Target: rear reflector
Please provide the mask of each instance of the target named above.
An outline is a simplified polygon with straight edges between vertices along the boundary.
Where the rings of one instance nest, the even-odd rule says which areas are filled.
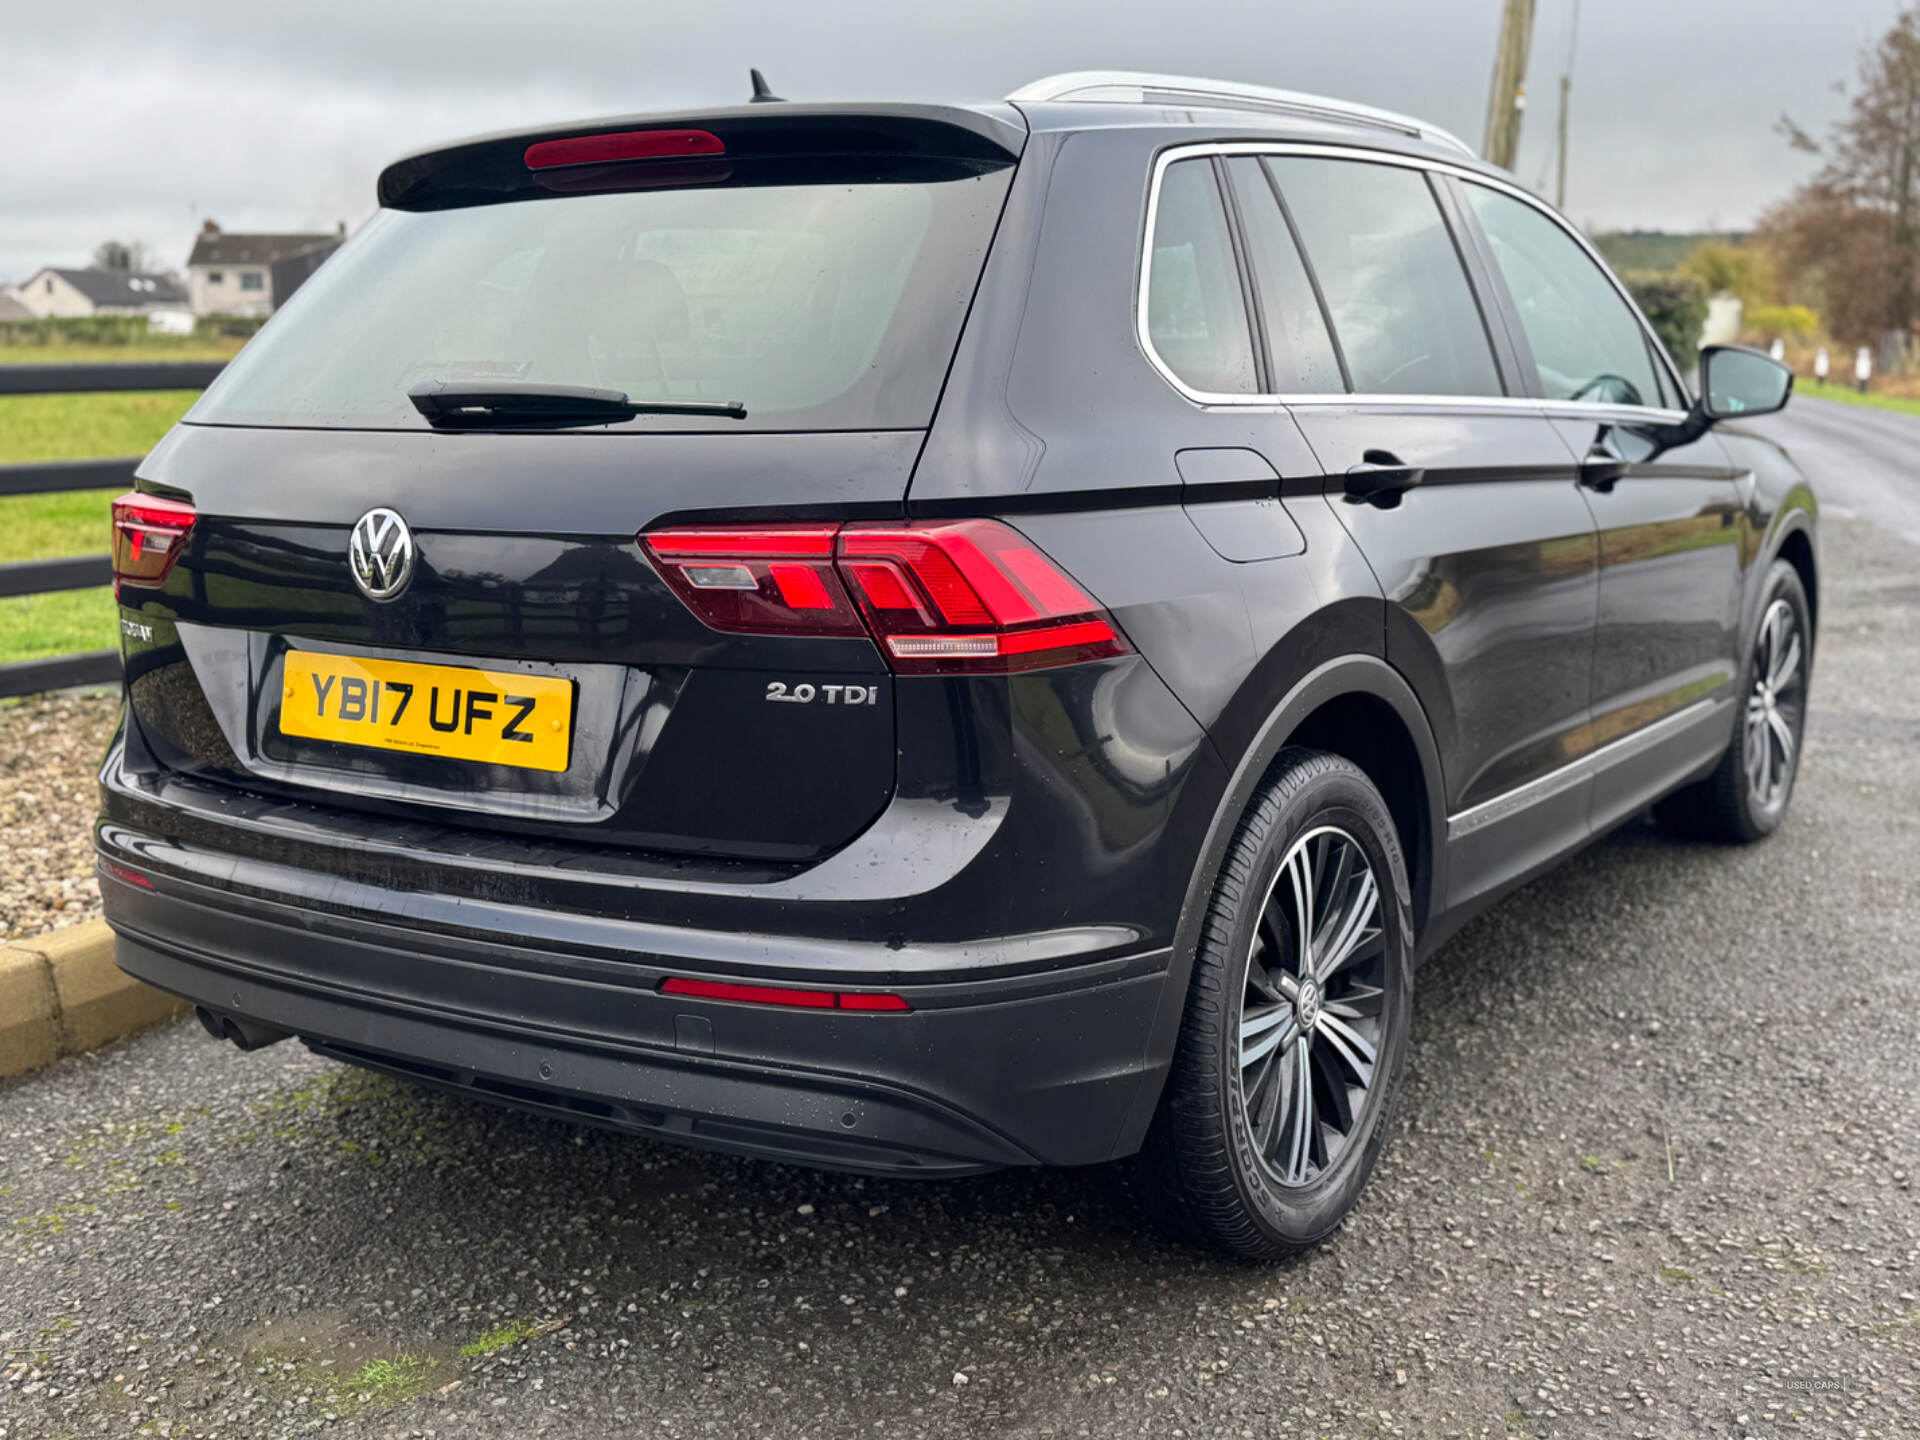
[[[187,539],[197,517],[193,505],[133,491],[112,502],[112,561],[116,593],[121,585],[161,586],[186,545]]]
[[[719,137],[705,130],[678,129],[634,131],[565,138],[534,143],[524,151],[524,162],[531,171],[565,166],[724,155],[726,147]]]
[[[143,874],[102,856],[98,861],[99,868],[116,879],[137,887],[148,890],[155,889],[152,880]]]
[[[659,992],[669,995],[796,1008],[850,1010],[868,1012],[905,1012],[911,1008],[899,995],[871,992],[841,992],[761,986],[673,977],[662,982]]]
[[[988,519],[883,525],[675,528],[638,537],[660,573],[697,615],[712,628],[743,633],[835,635],[870,633],[895,672],[926,674],[995,674],[1057,666],[1128,653],[1130,646],[1098,603],[1041,551],[1009,526]]]

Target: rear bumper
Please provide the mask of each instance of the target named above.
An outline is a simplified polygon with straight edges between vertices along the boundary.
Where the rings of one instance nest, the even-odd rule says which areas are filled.
[[[504,934],[475,912],[471,929],[420,920],[433,898],[393,890],[350,911],[297,898],[317,878],[288,872],[276,887],[271,864],[227,861],[231,885],[140,867],[140,856],[102,835],[103,855],[145,877],[152,889],[102,871],[101,886],[123,970],[198,1004],[296,1034],[322,1053],[567,1118],[722,1150],[867,1173],[934,1176],[1029,1164],[1088,1164],[1115,1157],[1162,1078],[1147,1044],[1165,984],[1166,950],[993,974],[877,973],[863,965],[857,981],[905,996],[910,1013],[794,1010],[660,995],[659,982],[675,973],[792,983],[786,976],[714,969],[715,951],[778,948],[780,937],[636,928],[631,951],[561,948]],[[824,942],[809,936],[794,946],[817,952]]]

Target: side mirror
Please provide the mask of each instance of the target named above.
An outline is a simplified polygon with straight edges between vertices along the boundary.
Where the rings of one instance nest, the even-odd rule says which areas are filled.
[[[1777,412],[1784,407],[1792,391],[1793,371],[1761,351],[1739,346],[1709,345],[1700,351],[1700,412],[1709,423]]]

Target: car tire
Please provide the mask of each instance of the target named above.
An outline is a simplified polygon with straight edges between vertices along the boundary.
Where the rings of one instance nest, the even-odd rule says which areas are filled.
[[[1671,832],[1690,838],[1741,844],[1751,843],[1772,834],[1784,820],[1791,798],[1803,745],[1813,646],[1811,616],[1803,583],[1792,564],[1776,560],[1767,576],[1751,642],[1747,645],[1737,692],[1741,707],[1732,739],[1712,774],[1673,793],[1656,804],[1655,817]]]
[[[1272,1260],[1314,1245],[1331,1233],[1358,1200],[1392,1122],[1404,1073],[1411,1005],[1413,931],[1407,870],[1388,805],[1366,775],[1343,757],[1290,747],[1282,751],[1236,829],[1213,888],[1194,959],[1184,1018],[1172,1067],[1144,1148],[1125,1168],[1124,1187],[1149,1218],[1174,1235],[1241,1258]],[[1312,970],[1299,963],[1303,928]]]

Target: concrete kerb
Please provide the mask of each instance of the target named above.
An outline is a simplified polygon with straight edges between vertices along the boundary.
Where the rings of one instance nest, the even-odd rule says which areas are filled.
[[[114,937],[104,921],[93,921],[0,946],[0,1078],[20,1074],[66,1055],[84,1053],[149,1026],[184,1015],[189,1008],[185,1002],[147,986],[121,971],[114,962]]]

